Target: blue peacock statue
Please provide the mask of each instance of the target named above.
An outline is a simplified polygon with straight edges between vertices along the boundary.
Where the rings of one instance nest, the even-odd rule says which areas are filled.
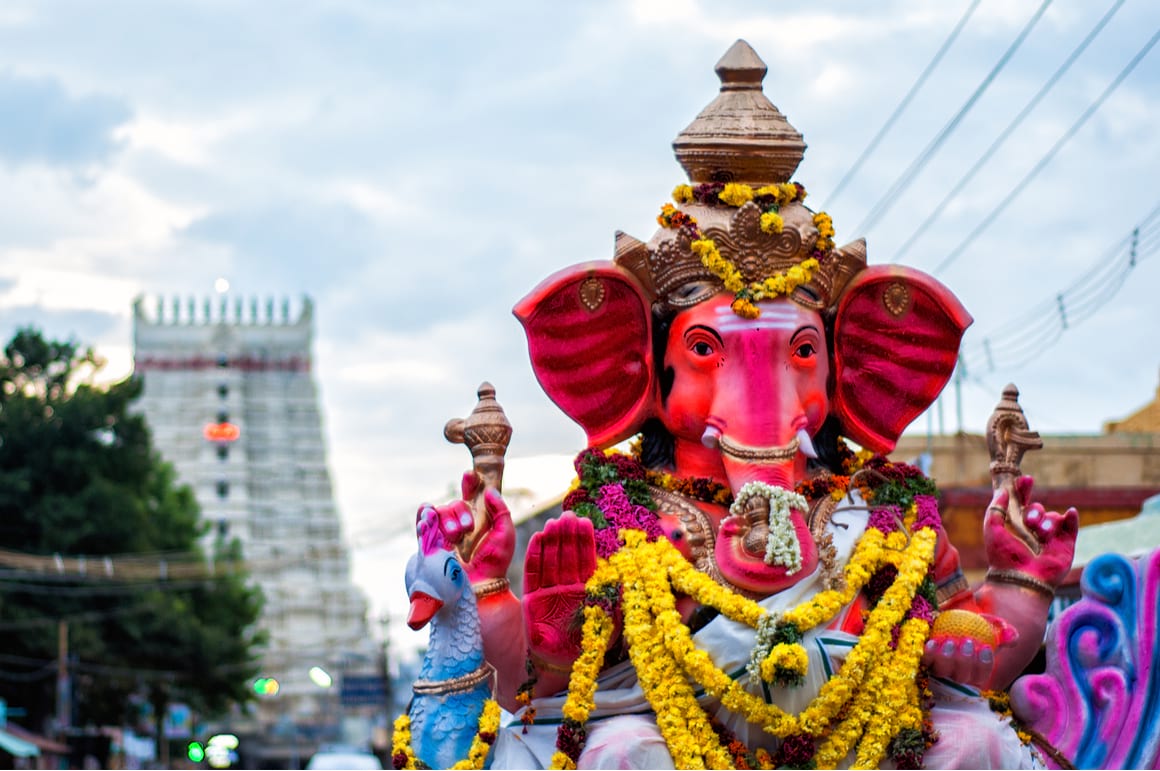
[[[410,708],[412,747],[416,758],[430,768],[449,768],[467,756],[485,704],[492,694],[492,668],[484,661],[481,631],[476,602],[468,577],[455,553],[446,543],[431,510],[418,523],[419,550],[409,561],[404,578],[411,605],[407,624],[416,631],[430,623],[430,638],[418,678],[413,685],[413,697]]]

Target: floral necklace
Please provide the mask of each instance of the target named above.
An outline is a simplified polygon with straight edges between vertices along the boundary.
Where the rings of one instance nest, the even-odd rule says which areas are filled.
[[[786,270],[747,284],[738,267],[722,255],[714,240],[703,235],[694,217],[679,210],[672,204],[665,203],[657,220],[662,227],[684,231],[690,240],[690,248],[735,297],[731,306],[736,315],[753,320],[760,315],[756,302],[791,294],[797,287],[810,281],[823,256],[834,247],[832,218],[824,212],[815,213],[812,220],[820,233],[810,257]],[[680,185],[673,190],[673,199],[679,203],[699,203],[712,206],[722,204],[739,208],[752,200],[761,210],[760,227],[763,233],[777,234],[782,232],[785,223],[779,212],[781,207],[807,197],[804,187],[797,183],[781,183],[754,189],[747,185],[736,183],[705,183],[696,186]]]
[[[940,522],[930,480],[903,471],[888,475],[869,493],[874,505],[866,530],[845,567],[843,586],[825,590],[784,613],[771,613],[753,601],[729,591],[690,565],[656,527],[655,504],[639,495],[646,476],[641,465],[629,456],[588,450],[576,458],[580,495],[604,518],[597,528],[598,564],[586,587],[581,655],[574,663],[552,768],[575,768],[586,738],[585,725],[592,708],[617,605],[624,616],[623,632],[633,666],[677,767],[731,767],[735,754],[714,730],[693,689],[695,683],[730,711],[784,740],[780,760],[832,767],[855,750],[857,767],[875,767],[888,753],[898,760],[920,757],[931,738],[925,726],[923,691],[916,676],[935,611],[934,586],[929,576]],[[801,683],[809,666],[802,640],[805,632],[830,620],[865,588],[876,602],[867,615],[864,631],[840,668],[802,712],[794,716],[750,693],[697,648],[676,607],[676,594],[684,594],[757,631],[750,659],[749,676],[787,687]],[[895,465],[884,459],[875,465],[891,471]]]
[[[489,699],[485,703],[479,719],[478,729],[469,749],[467,758],[459,761],[453,765],[451,769],[483,769],[492,744],[495,742],[500,723],[500,707],[494,699]],[[403,713],[395,720],[394,727],[392,754],[392,764],[395,769],[425,769],[429,767],[416,757],[411,746],[411,726],[409,714]]]

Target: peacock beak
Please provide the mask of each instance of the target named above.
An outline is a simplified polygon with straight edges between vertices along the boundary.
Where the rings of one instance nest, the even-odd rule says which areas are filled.
[[[425,626],[444,604],[444,602],[419,590],[410,595],[410,608],[407,620],[408,626],[414,630],[418,630]]]

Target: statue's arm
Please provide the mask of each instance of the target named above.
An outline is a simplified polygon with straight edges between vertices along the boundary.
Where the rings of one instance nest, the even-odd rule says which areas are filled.
[[[526,641],[523,616],[520,601],[508,587],[477,598],[485,658],[496,670],[496,699],[504,709],[514,713],[520,706],[516,699],[517,690],[525,678]]]
[[[989,569],[987,577],[975,592],[976,599],[983,611],[1003,620],[1015,629],[1017,636],[998,659],[988,687],[1005,688],[1019,675],[1036,654],[1043,642],[1049,608],[1056,589],[1071,568],[1078,529],[1078,513],[1073,507],[1062,513],[1047,510],[1039,503],[1029,503],[1033,481],[1030,476],[1021,476],[1014,486],[1019,506],[1012,506],[1010,492],[1003,488],[997,490],[987,510],[984,525],[985,542]],[[1012,516],[1021,516],[1023,527],[1033,541],[1029,544],[1008,521]]]
[[[493,488],[485,488],[479,476],[472,470],[464,475],[461,486],[462,498],[445,505],[434,507],[441,530],[449,542],[460,545],[462,561],[475,593],[483,640],[484,657],[496,671],[496,697],[501,706],[510,711],[517,709],[516,693],[525,676],[526,636],[521,602],[512,591],[506,576],[515,550],[516,535],[510,512],[500,493]],[[477,529],[472,502],[481,501],[485,521]],[[468,555],[462,554],[469,534],[474,534]]]
[[[1062,514],[1047,511],[1038,503],[1028,504],[1032,480],[1024,475],[1014,484],[1019,505],[1011,506],[1010,493],[1005,487],[997,490],[988,507],[983,527],[989,567],[987,579],[971,590],[958,569],[958,552],[945,539],[945,533],[940,533],[940,549],[935,578],[946,577],[945,584],[940,584],[940,610],[966,611],[987,621],[987,626],[963,624],[961,615],[951,624],[951,613],[935,621],[924,659],[935,675],[982,688],[1005,689],[1034,658],[1043,640],[1049,608],[1056,588],[1071,566],[1079,517],[1073,508]],[[1021,517],[1023,528],[1014,527],[1009,520],[1013,516]]]

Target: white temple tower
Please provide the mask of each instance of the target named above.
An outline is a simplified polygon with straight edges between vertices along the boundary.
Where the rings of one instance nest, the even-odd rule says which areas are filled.
[[[353,584],[329,476],[317,388],[311,371],[313,327],[311,300],[305,298],[292,316],[290,302],[258,301],[220,295],[214,299],[157,301],[155,313],[149,313],[141,297],[134,302],[134,371],[145,380],[140,406],[152,430],[155,447],[176,467],[180,482],[190,485],[211,528],[208,540],[240,538],[253,576],[266,594],[262,623],[270,637],[261,676],[277,679],[279,692],[259,698],[256,728],[270,751],[304,762],[312,747],[322,741],[367,741],[376,712],[373,698],[352,701],[342,685],[357,682],[365,688],[380,671],[381,652],[367,631],[365,597]],[[324,688],[325,678],[312,668],[329,673],[334,684]]]

